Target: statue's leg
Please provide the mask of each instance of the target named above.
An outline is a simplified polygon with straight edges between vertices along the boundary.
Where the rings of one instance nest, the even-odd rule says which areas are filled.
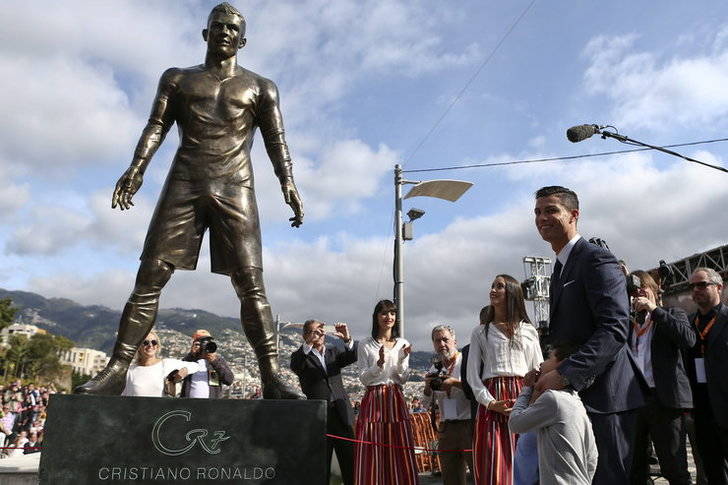
[[[160,260],[154,259],[142,260],[137,276],[134,289],[126,304],[120,320],[116,343],[110,360],[106,367],[96,376],[84,384],[74,389],[74,393],[84,394],[119,395],[124,390],[127,370],[140,344],[152,328],[156,318],[161,290],[169,280],[174,270],[172,266]]]
[[[294,388],[283,382],[279,376],[278,353],[276,342],[276,335],[271,310],[266,297],[262,274],[262,269],[254,267],[246,267],[231,273],[232,282],[236,292],[241,301],[241,322],[246,336],[257,356],[261,378],[264,399],[305,399],[305,397]]]

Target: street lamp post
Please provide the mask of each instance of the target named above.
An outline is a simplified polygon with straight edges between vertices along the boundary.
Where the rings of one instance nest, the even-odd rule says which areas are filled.
[[[469,182],[453,180],[410,181],[403,178],[403,168],[397,163],[394,170],[395,194],[395,233],[394,256],[394,302],[397,307],[400,331],[400,335],[404,336],[405,321],[404,286],[404,270],[402,249],[404,240],[412,239],[411,235],[408,230],[408,237],[403,237],[404,225],[402,219],[402,203],[403,199],[419,196],[433,197],[454,202],[458,200],[473,184]],[[408,214],[411,221],[424,215],[424,211],[412,210]],[[415,186],[402,198],[402,186],[406,184]]]

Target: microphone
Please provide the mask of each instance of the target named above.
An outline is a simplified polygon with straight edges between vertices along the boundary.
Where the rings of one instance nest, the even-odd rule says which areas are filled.
[[[574,126],[568,129],[566,133],[568,140],[574,143],[582,141],[600,132],[600,127],[595,124],[585,124],[581,125]]]

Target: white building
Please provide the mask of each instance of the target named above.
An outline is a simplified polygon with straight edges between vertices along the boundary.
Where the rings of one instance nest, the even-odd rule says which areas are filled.
[[[30,324],[14,323],[5,328],[0,331],[0,340],[2,343],[2,345],[7,345],[11,336],[18,335],[24,335],[29,338],[33,335],[40,333],[46,333],[46,331],[35,326]]]
[[[74,372],[94,376],[105,367],[109,359],[105,352],[100,351],[88,348],[79,348],[75,347],[69,350],[61,352],[60,356],[60,360],[62,364],[70,365]]]

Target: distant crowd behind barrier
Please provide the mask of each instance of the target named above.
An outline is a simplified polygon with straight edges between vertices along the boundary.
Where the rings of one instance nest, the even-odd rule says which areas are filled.
[[[0,387],[0,399],[2,406],[0,413],[0,435],[1,441],[0,458],[38,452],[42,445],[46,415],[46,409],[50,395],[56,392],[53,387],[37,387],[32,383],[23,384],[21,380],[16,380],[7,385]]]

